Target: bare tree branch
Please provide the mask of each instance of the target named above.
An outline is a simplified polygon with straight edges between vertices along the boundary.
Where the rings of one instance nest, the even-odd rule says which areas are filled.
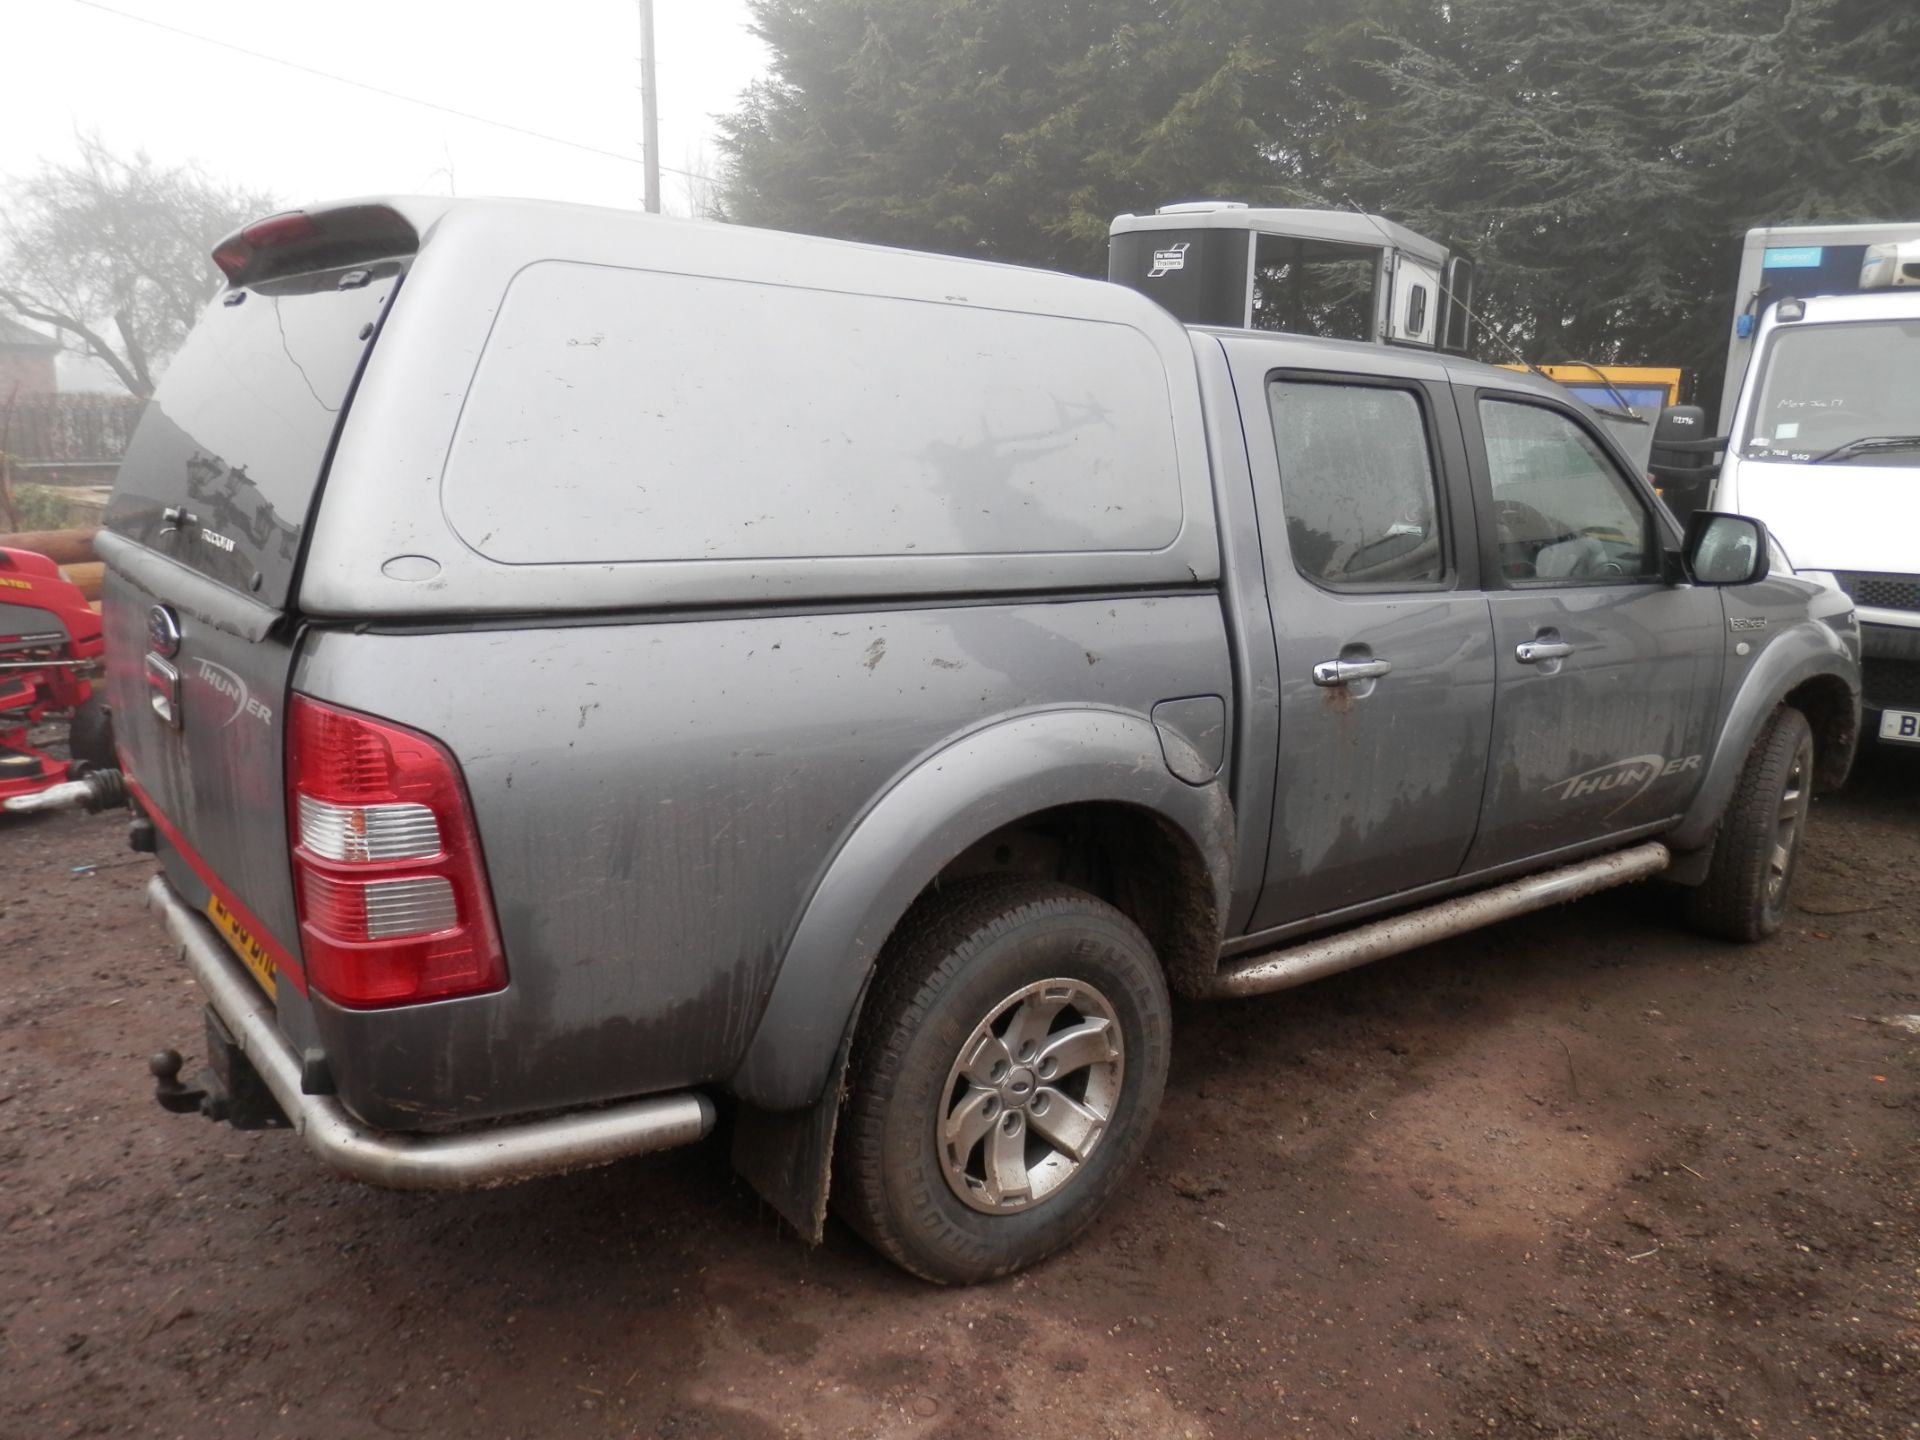
[[[150,398],[151,386],[143,387],[138,376],[104,339],[83,323],[65,314],[38,305],[10,290],[0,288],[0,300],[25,318],[48,324],[80,341],[80,352],[105,363],[132,394],[144,398]]]
[[[213,181],[195,166],[162,166],[138,151],[128,158],[111,151],[96,133],[79,134],[77,160],[47,165],[0,192],[0,299],[23,315],[54,327],[70,349],[99,360],[135,395],[150,396],[159,369],[180,344],[219,285],[208,255],[218,238],[276,206],[270,196]]]

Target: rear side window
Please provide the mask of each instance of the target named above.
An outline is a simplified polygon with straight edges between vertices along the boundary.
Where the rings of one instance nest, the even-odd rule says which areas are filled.
[[[474,377],[443,475],[443,505],[458,534],[486,557],[511,564],[726,560],[1160,550],[1179,537],[1183,516],[1167,376],[1151,340],[1127,326],[1035,314],[562,262],[527,267],[513,281]]]
[[[1309,579],[1332,589],[1377,589],[1440,584],[1446,573],[1434,469],[1422,407],[1413,392],[1382,386],[1274,379],[1268,386],[1289,542],[1296,567]]]
[[[1573,583],[1650,577],[1658,572],[1650,514],[1595,439],[1567,415],[1541,406],[1483,398],[1480,402],[1502,573],[1514,581]]]

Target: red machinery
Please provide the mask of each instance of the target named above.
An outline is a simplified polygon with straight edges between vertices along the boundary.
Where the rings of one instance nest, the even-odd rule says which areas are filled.
[[[0,548],[0,808],[21,809],[5,802],[31,796],[80,777],[91,769],[108,769],[115,764],[105,710],[83,674],[99,660],[104,648],[100,618],[52,560],[33,552]],[[30,728],[64,715],[70,717],[70,760],[60,761],[34,747]]]

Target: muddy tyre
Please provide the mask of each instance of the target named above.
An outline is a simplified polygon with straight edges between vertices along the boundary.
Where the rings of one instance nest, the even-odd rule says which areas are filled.
[[[1812,729],[1801,711],[1785,706],[1774,713],[1750,754],[1723,819],[1706,881],[1688,896],[1688,921],[1703,933],[1738,942],[1755,942],[1776,933],[1783,922],[1802,846],[1812,792],[1815,752]]]
[[[82,703],[74,712],[69,731],[69,753],[72,759],[94,769],[113,769],[118,763],[115,752],[110,712],[104,701],[95,695]]]
[[[852,1058],[851,1085],[835,1147],[834,1207],[840,1216],[887,1257],[919,1276],[942,1283],[974,1283],[1023,1269],[1069,1244],[1093,1223],[1144,1147],[1162,1095],[1170,1046],[1170,1007],[1164,977],[1146,937],[1114,907],[1064,884],[1022,881],[959,886],[918,901],[891,941],[865,1008]]]

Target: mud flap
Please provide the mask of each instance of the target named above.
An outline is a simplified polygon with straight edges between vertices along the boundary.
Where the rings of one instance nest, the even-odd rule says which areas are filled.
[[[1670,884],[1689,888],[1696,887],[1704,883],[1710,868],[1715,849],[1715,843],[1711,843],[1697,850],[1676,853],[1667,871],[1660,878]]]
[[[808,1244],[819,1245],[824,1237],[831,1180],[833,1146],[846,1087],[851,1048],[861,1007],[857,1003],[838,1048],[822,1097],[803,1110],[773,1112],[742,1104],[735,1118],[731,1156],[733,1168]]]

